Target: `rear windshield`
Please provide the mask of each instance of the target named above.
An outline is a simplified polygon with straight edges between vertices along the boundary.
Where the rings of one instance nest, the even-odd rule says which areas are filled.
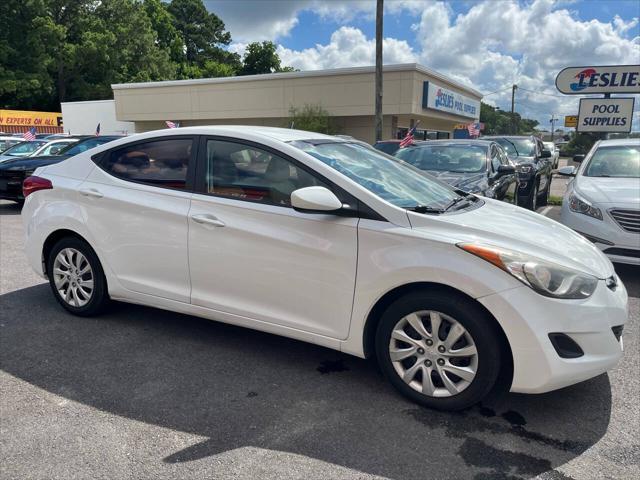
[[[628,146],[611,146],[598,148],[593,155],[585,171],[584,176],[593,177],[621,177],[640,178],[640,145]]]
[[[380,142],[382,143],[378,143],[374,144],[374,148],[390,155],[394,155],[397,152],[399,148],[399,143],[393,142]]]

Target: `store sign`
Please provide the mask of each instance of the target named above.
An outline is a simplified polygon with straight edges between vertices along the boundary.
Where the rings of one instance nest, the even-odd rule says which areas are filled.
[[[640,93],[640,65],[621,65],[617,66],[603,66],[571,67],[563,69],[556,77],[556,86],[559,91],[566,94],[593,94],[616,93]]]
[[[565,116],[564,122],[564,126],[566,127],[573,128],[577,127],[578,120],[578,116],[574,115],[570,116]]]
[[[431,82],[425,81],[423,84],[423,90],[422,107],[425,109],[433,109],[461,116],[475,119],[479,118],[480,110],[480,101],[471,98],[456,92],[437,85]]]
[[[631,131],[632,117],[634,105],[634,98],[611,98],[607,99],[591,98],[580,99],[577,132],[621,132],[626,133]]]
[[[62,114],[57,112],[20,111],[10,110],[0,110],[0,127],[5,126],[23,126],[36,127],[41,126],[54,127],[58,127],[62,126]]]

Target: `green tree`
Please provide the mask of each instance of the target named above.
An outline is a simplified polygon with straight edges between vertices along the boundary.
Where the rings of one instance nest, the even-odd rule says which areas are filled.
[[[483,102],[481,104],[480,122],[485,124],[483,134],[488,135],[499,135],[514,134],[514,123],[515,125],[515,134],[522,135],[526,135],[534,133],[534,129],[540,123],[536,120],[522,118],[516,111],[512,116],[511,112],[502,111]]]
[[[286,127],[326,134],[335,134],[339,132],[330,114],[320,105],[314,105],[306,104],[301,108],[291,107],[289,110],[289,116]]]
[[[162,49],[168,49],[171,59],[177,62],[182,62],[185,54],[182,37],[174,25],[174,17],[169,11],[166,3],[159,0],[142,0],[146,13],[157,36],[157,45]]]
[[[57,35],[55,27],[47,17],[44,0],[2,0],[0,4],[0,107],[7,108],[35,109],[40,108],[55,108],[54,94],[55,90],[55,83],[50,73],[53,60],[50,53],[50,45],[56,41]]]
[[[276,50],[276,45],[270,41],[263,41],[262,43],[258,42],[250,43],[247,47],[243,59],[243,65],[239,73],[241,75],[245,75],[264,74],[269,73],[294,71],[293,67],[281,67],[281,61]]]

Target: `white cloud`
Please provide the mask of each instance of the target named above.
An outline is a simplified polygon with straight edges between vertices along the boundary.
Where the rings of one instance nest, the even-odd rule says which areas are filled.
[[[375,40],[366,38],[362,31],[356,28],[345,26],[338,29],[331,36],[330,42],[326,45],[320,45],[300,51],[296,51],[279,46],[278,53],[284,65],[292,66],[301,70],[308,70],[371,65],[375,62]],[[416,56],[407,42],[390,38],[383,41],[384,63],[407,63],[416,61]]]

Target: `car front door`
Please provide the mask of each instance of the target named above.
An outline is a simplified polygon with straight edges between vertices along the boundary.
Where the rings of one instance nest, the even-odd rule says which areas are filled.
[[[192,194],[192,170],[195,166],[195,155],[196,137],[186,136],[164,137],[132,143],[107,152],[97,160],[99,164],[79,187],[78,200],[85,212],[87,225],[95,243],[123,288],[134,292],[161,297],[186,303],[190,302],[190,287],[187,250],[188,230],[187,216]]]
[[[191,300],[193,304],[249,319],[338,339],[347,338],[355,284],[357,254],[357,218],[333,215],[300,213],[291,208],[290,193],[298,188],[318,185],[330,187],[326,181],[296,161],[262,145],[241,142],[235,139],[203,137],[201,141],[196,188],[189,213],[189,259],[192,287]]]

